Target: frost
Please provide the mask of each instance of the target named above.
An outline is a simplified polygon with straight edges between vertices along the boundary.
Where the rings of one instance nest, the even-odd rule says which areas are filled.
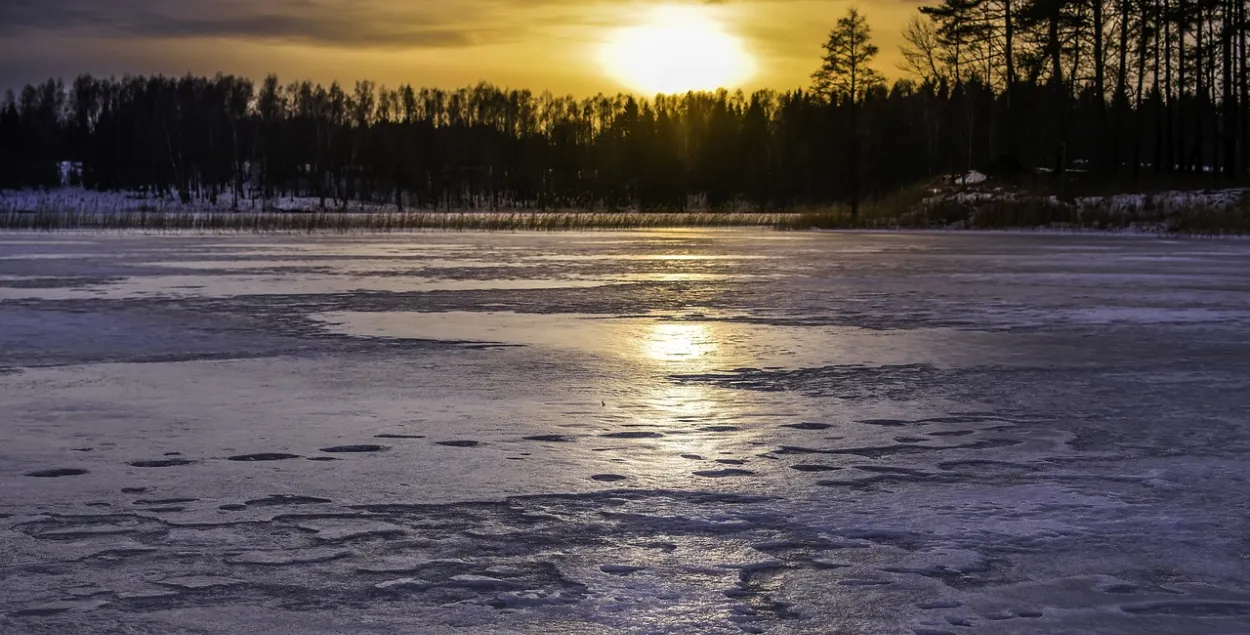
[[[1243,630],[1250,617],[1244,533],[1250,313],[1250,242],[1040,234],[659,232],[365,236],[0,235],[0,369],[0,408],[3,412],[0,631],[30,632],[247,632],[263,622],[295,632],[764,633],[942,631],[1197,634]],[[986,182],[967,193],[1004,197]]]

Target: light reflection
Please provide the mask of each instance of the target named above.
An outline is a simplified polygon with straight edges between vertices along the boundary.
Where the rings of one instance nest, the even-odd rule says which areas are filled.
[[[742,445],[746,432],[735,431],[741,424],[741,410],[737,404],[727,402],[717,390],[699,385],[680,385],[669,383],[660,383],[651,385],[646,394],[641,397],[641,404],[645,409],[639,422],[658,426],[666,435],[651,442],[655,451],[645,455],[632,455],[630,461],[637,477],[658,487],[677,487],[676,481],[687,477],[691,470],[713,465],[712,461]],[[708,427],[726,426],[725,430],[713,432]]]
[[[717,352],[718,346],[711,329],[705,324],[668,324],[662,323],[651,326],[643,343],[644,353],[651,359],[664,362],[689,362],[698,361],[713,355]],[[708,363],[700,363],[700,367],[706,367]]]
[[[641,332],[637,350],[643,359],[654,365],[657,374],[640,386],[644,390],[638,397],[642,410],[637,422],[656,426],[665,432],[665,436],[653,442],[658,451],[645,458],[634,457],[632,461],[639,476],[658,486],[674,486],[673,476],[688,474],[694,465],[700,465],[719,457],[742,442],[740,406],[725,401],[724,391],[699,384],[674,383],[669,376],[675,374],[710,372],[724,363],[720,339],[723,335],[714,323],[657,322],[646,325]]]
[[[681,385],[666,383],[656,386],[644,399],[644,403],[648,407],[650,416],[658,423],[670,424],[688,424],[694,422],[704,422],[707,417],[718,414],[718,402],[707,387],[696,385]]]

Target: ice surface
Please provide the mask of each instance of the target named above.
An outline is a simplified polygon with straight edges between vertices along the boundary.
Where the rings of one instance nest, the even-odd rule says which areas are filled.
[[[1230,633],[1250,631],[1245,465],[1250,443],[1250,244],[1232,242],[1060,236],[681,231],[599,234],[421,234],[401,238],[0,235],[0,633],[220,632],[363,633]]]

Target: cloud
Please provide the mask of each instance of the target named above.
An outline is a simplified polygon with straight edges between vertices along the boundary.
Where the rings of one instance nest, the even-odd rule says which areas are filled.
[[[643,6],[675,0],[0,0],[0,36],[39,33],[114,39],[176,39],[219,38],[362,49],[456,48],[484,44],[502,44],[524,39],[553,26],[605,26],[602,21],[620,19],[621,11],[632,12]],[[722,6],[754,6],[754,24],[741,25],[765,48],[794,50],[793,29],[816,11],[830,11],[833,7],[800,0],[676,0]],[[902,0],[902,5],[913,5],[916,0]]]
[[[232,38],[295,42],[320,45],[377,48],[464,47],[496,35],[488,25],[474,19],[484,4],[478,0],[456,2],[385,0],[183,0],[176,2],[163,0],[3,0],[0,4],[0,34],[18,34],[39,31],[88,36],[127,38]]]
[[[760,71],[751,84],[786,89],[806,84],[831,25],[851,4],[860,4],[869,16],[883,53],[877,67],[887,70],[898,43],[898,29],[923,0],[0,0],[0,90],[53,76],[70,77],[86,72],[102,75],[131,73],[206,74],[223,71],[260,77],[269,72],[320,80],[371,78],[385,83],[470,84],[482,78],[506,84],[580,93],[616,89],[617,83],[596,65],[593,50],[617,27],[645,18],[653,5],[673,3],[701,4],[758,58]]]

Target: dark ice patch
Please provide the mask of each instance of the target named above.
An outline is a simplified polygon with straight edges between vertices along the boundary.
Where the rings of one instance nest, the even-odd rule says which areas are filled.
[[[632,431],[627,432],[607,433],[609,434],[600,435],[605,438],[618,439],[643,439],[660,438],[664,436],[662,433],[656,432]]]
[[[57,478],[62,477],[83,475],[89,473],[88,470],[77,468],[52,468],[54,469],[39,470],[26,473],[25,476],[39,478]]]
[[[722,478],[748,476],[754,476],[755,472],[743,469],[730,468],[719,470],[706,470],[694,472],[694,475],[706,478]]]
[[[787,424],[780,427],[799,430],[810,431],[816,431],[827,430],[833,427],[831,424],[818,423],[812,422],[802,422],[804,423]]]
[[[301,458],[299,455],[284,453],[257,453],[251,454],[232,456],[227,460],[239,462],[261,462],[285,460]]]
[[[65,606],[52,606],[48,607],[37,607],[17,610],[8,614],[12,617],[45,617],[55,615],[69,611],[71,607]]]
[[[199,499],[193,498],[170,498],[168,499],[143,499],[135,500],[132,504],[139,506],[151,506],[155,505],[159,506],[164,505],[173,505],[194,502]]]
[[[319,451],[329,453],[371,453],[384,451],[390,449],[386,446],[365,444],[358,444],[354,445],[346,445],[323,448]]]
[[[193,460],[172,458],[173,459],[142,460],[129,462],[128,465],[141,468],[159,468],[174,467],[188,465],[195,463]]]
[[[627,576],[633,573],[645,570],[647,567],[638,566],[605,564],[600,566],[601,571],[612,575]]]
[[[466,448],[477,447],[481,445],[481,442],[474,440],[453,440],[449,441],[443,441],[434,443],[437,445],[449,447]]]
[[[1104,586],[1098,587],[1097,590],[1104,593],[1113,594],[1132,594],[1136,593],[1141,589],[1138,586],[1127,583],[1114,583]]]
[[[890,419],[868,419],[866,420],[859,420],[857,423],[868,425],[891,427],[906,427],[910,422],[904,420]]]
[[[114,276],[67,276],[63,277],[45,276],[26,279],[8,280],[0,280],[0,288],[27,289],[77,289],[86,287],[110,284],[124,281],[127,278]]]
[[[1250,615],[1250,602],[1199,600],[1176,600],[1172,601],[1156,601],[1122,605],[1120,609],[1125,612],[1136,615],[1162,615],[1188,617],[1238,617]]]
[[[994,416],[942,416],[940,417],[933,417],[921,419],[916,423],[935,423],[956,424],[979,423],[987,421],[995,421],[1000,419]]]
[[[300,505],[321,504],[332,503],[332,500],[323,498],[299,495],[293,495],[277,494],[262,498],[245,501],[247,506],[267,507],[274,506]]]

